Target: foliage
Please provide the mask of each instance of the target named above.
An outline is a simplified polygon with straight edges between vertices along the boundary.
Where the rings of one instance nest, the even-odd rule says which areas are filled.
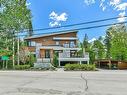
[[[92,49],[89,51],[89,53],[90,63],[94,63],[95,58],[96,54]]]
[[[36,57],[34,56],[35,55],[30,53],[29,56],[29,60],[28,60],[31,67],[33,67],[36,60]]]
[[[87,53],[89,50],[89,48],[88,37],[86,33],[83,41],[83,47]]]
[[[95,65],[93,64],[66,64],[64,67],[64,69],[68,71],[72,70],[77,71],[95,71],[96,69]]]
[[[12,55],[12,51],[4,49],[0,49],[0,56],[11,56]]]
[[[33,32],[30,30],[32,30],[31,13],[27,6],[26,1],[27,0],[0,0],[0,47],[1,49],[5,49],[8,50],[12,52],[13,50],[13,55],[15,55],[17,51],[17,43],[16,36],[19,32],[23,32],[25,30],[29,30],[29,32]],[[14,60],[13,61],[14,63]]]
[[[104,47],[103,43],[99,40],[95,40],[92,47],[96,53],[97,59],[101,59],[104,58]]]
[[[53,59],[53,65],[54,67],[58,67],[58,53],[55,53]]]
[[[104,42],[106,47],[107,52],[106,50],[106,58],[110,58],[111,56],[110,52],[111,46],[111,44],[112,32],[115,32],[114,27],[110,27],[108,30],[107,28],[106,35]]]
[[[18,70],[26,70],[30,68],[30,65],[15,65],[15,69]]]
[[[2,12],[0,12],[0,18],[2,25],[1,27],[6,30],[7,29],[16,31],[20,32],[18,31],[23,30],[29,28],[29,24],[31,20],[31,15],[30,11],[27,7],[26,4],[26,0],[1,0],[1,2],[0,2],[2,7],[4,8]]]
[[[106,58],[111,58],[115,60],[127,60],[127,47],[126,49],[127,45],[127,32],[126,25],[124,24],[121,24],[112,26],[108,29],[107,29],[105,41],[105,45],[107,50],[105,51],[107,51],[106,54],[107,55]]]
[[[28,55],[29,57],[30,53],[25,47],[22,47],[19,52],[19,57],[21,62],[25,64],[28,60]]]
[[[89,51],[90,63],[93,63],[95,59],[102,59],[106,58],[107,59],[122,60],[124,61],[127,60],[127,29],[125,24],[117,24],[119,25],[114,25],[109,27],[106,31],[106,33],[105,37],[100,36],[102,37],[100,37],[96,40],[94,42],[88,43],[88,38],[86,34],[85,35],[82,47],[83,48],[85,48],[88,53]],[[82,50],[83,53],[83,49]]]
[[[4,69],[6,69],[6,65],[7,65],[7,69],[10,69],[10,70],[13,69],[12,60],[7,60],[7,62],[4,61],[4,63],[3,63],[3,61],[0,61],[0,69],[3,69],[3,64],[4,64]],[[7,63],[7,64],[6,64]]]
[[[111,52],[110,50],[113,59],[120,60],[127,60],[127,32],[118,32],[114,34],[114,37],[112,37],[111,46],[112,44],[111,50]]]

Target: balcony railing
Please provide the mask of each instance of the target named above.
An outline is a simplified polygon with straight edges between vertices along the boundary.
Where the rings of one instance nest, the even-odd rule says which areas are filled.
[[[82,56],[83,55],[79,56],[75,55],[71,56],[70,52],[65,52],[67,53],[63,52],[65,53],[59,53],[59,58],[89,58],[89,54],[87,53]]]

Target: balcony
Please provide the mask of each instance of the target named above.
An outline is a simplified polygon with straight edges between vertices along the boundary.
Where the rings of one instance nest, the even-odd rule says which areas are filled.
[[[73,57],[70,51],[63,51],[63,53],[59,53],[59,58],[89,58],[89,53],[86,53],[82,56],[73,55]]]

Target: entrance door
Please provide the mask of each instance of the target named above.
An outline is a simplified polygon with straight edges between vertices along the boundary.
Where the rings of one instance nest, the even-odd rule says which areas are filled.
[[[45,50],[45,58],[50,58],[50,50]]]

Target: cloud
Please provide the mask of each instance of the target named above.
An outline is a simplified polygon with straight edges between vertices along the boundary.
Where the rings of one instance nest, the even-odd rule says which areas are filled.
[[[100,6],[104,12],[106,9],[106,5],[104,5],[105,0],[101,0],[100,2]]]
[[[123,3],[119,4],[115,6],[115,10],[121,12],[119,13],[119,17],[122,17],[117,19],[119,22],[123,22],[127,19],[124,17],[126,14],[126,12],[125,12],[127,8],[127,3]]]
[[[49,25],[51,27],[60,26],[61,24],[61,22],[63,22],[67,21],[68,17],[67,13],[63,12],[65,13],[62,13],[59,15],[53,11],[54,12],[51,12],[50,16],[49,14],[49,19],[54,20],[50,22]]]
[[[28,6],[32,4],[30,2],[26,2],[26,6]]]
[[[90,5],[95,3],[95,0],[84,0],[84,2],[86,5]]]
[[[117,5],[121,3],[121,0],[110,0],[110,5],[113,5],[111,6]]]
[[[123,3],[118,5],[115,7],[118,11],[125,11],[127,7],[127,3]]]
[[[93,38],[87,42],[91,43],[93,42],[98,39],[95,38]]]
[[[120,18],[116,19],[120,22],[123,22],[127,19],[124,17],[126,13],[125,14],[125,10],[123,13],[122,11],[119,15]]]
[[[120,18],[117,19],[119,23],[120,22],[124,22],[127,18],[123,17],[126,15],[127,3],[127,2],[123,2],[122,0],[100,0],[100,4],[99,7],[103,10],[101,11],[105,11],[108,7],[113,9],[115,11],[119,12],[118,15]],[[97,1],[95,0],[84,0],[84,1],[86,4],[87,5],[93,4]]]

